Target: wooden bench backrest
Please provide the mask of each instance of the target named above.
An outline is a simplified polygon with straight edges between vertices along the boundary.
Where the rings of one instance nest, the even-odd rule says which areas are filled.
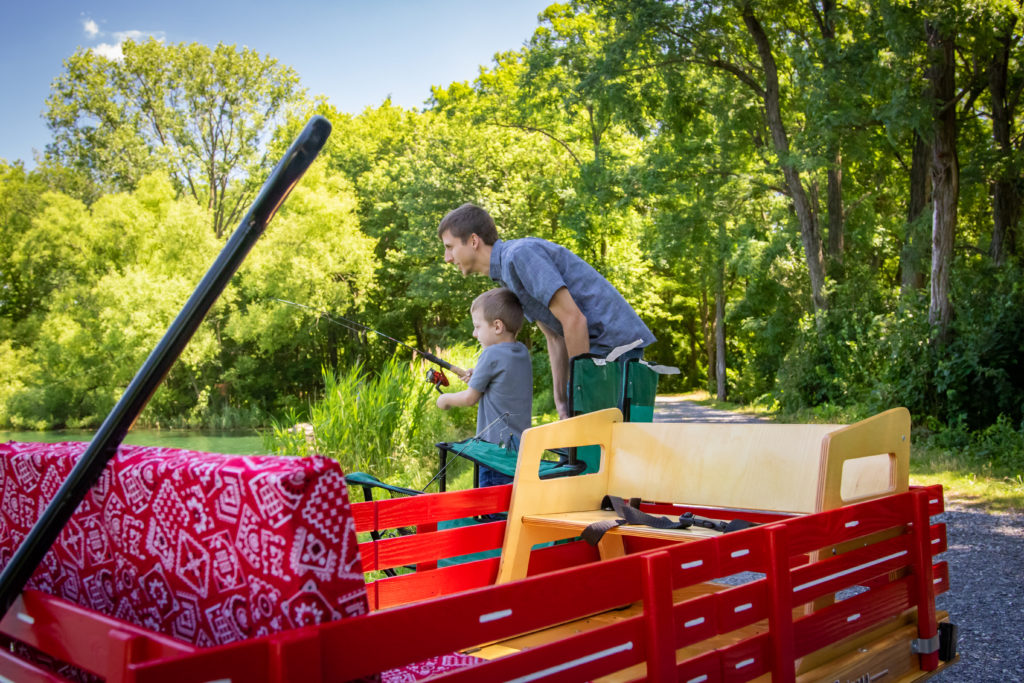
[[[512,502],[526,494],[531,500],[530,510],[567,511],[595,509],[605,494],[653,501],[807,514],[890,493],[907,491],[909,480],[909,412],[899,407],[848,426],[815,424],[623,423],[616,409],[595,412],[525,432]],[[543,448],[599,444],[605,451],[599,473],[540,482],[536,467],[527,465]]]

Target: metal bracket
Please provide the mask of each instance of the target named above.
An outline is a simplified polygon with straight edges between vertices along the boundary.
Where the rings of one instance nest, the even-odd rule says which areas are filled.
[[[925,639],[916,639],[911,642],[911,649],[913,654],[923,655],[924,654],[930,654],[938,651],[940,646],[940,638],[938,633],[932,637]]]

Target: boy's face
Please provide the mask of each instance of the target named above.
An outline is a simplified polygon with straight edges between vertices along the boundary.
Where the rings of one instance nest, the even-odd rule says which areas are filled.
[[[445,263],[454,263],[465,276],[475,271],[476,265],[477,250],[476,245],[480,240],[479,236],[472,234],[464,241],[452,235],[451,231],[447,230],[440,236],[445,249],[444,256]]]
[[[473,336],[477,338],[483,348],[502,342],[505,330],[504,323],[499,320],[490,322],[485,319],[482,312],[478,309],[473,309],[471,315],[474,329]]]

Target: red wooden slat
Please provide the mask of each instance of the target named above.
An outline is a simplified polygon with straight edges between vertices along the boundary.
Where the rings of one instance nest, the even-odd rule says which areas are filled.
[[[435,598],[457,592],[488,586],[494,583],[497,577],[499,558],[491,558],[424,572],[419,572],[380,579],[372,583],[376,590],[377,608],[380,609]]]
[[[500,549],[504,537],[505,522],[490,523],[442,530],[433,533],[419,534],[383,539],[377,543],[377,569],[390,568],[461,556],[482,551]]]
[[[377,525],[379,530],[407,526],[418,525],[468,517],[484,514],[507,511],[511,494],[511,484],[505,485],[445,493],[427,494],[407,498],[378,501]]]
[[[0,631],[55,658],[109,678],[111,666],[120,666],[120,662],[111,660],[111,653],[120,649],[123,638],[136,638],[135,647],[153,657],[194,652],[197,648],[172,638],[134,625],[35,590],[28,590],[18,597],[0,624]],[[111,633],[121,633],[121,640],[112,639]]]
[[[763,572],[767,562],[765,527],[755,527],[744,530],[725,534],[715,539],[718,553],[719,570],[722,576],[726,576],[747,571]]]
[[[914,491],[915,500],[912,535],[915,542],[912,546],[914,563],[914,582],[916,603],[918,607],[918,635],[921,640],[928,640],[937,635],[937,630],[932,565],[932,547],[930,534],[929,513],[930,502],[928,491]],[[919,655],[921,670],[926,671],[934,671],[938,665],[938,651]]]
[[[760,579],[716,594],[718,626],[722,633],[734,630],[757,622],[767,618],[769,610],[768,586],[766,579]]]
[[[905,525],[911,518],[911,494],[899,494],[881,499],[844,507],[787,521],[791,542],[791,553],[810,553],[820,549],[891,528]]]
[[[795,622],[796,657],[800,657],[897,615],[913,605],[911,595],[912,581],[906,578],[880,589],[872,590],[819,610]]]
[[[722,671],[721,654],[717,649],[698,655],[683,661],[677,665],[677,680],[683,683],[720,683],[722,679]]]
[[[376,530],[377,526],[376,518],[377,514],[377,503],[373,501],[368,502],[351,503],[352,514],[357,533]]]
[[[496,640],[635,602],[640,599],[641,557],[626,557],[483,589],[410,605],[403,609],[385,610],[373,614],[321,625],[321,633],[325,639],[324,651],[330,653],[351,647],[356,652],[373,654],[355,661],[336,662],[327,668],[337,669],[351,678],[421,660],[433,655]],[[416,633],[416,638],[403,640],[400,648],[393,652],[375,652],[375,644],[385,642],[399,633]]]
[[[721,649],[722,681],[728,683],[747,681],[770,672],[771,656],[770,637],[766,632],[746,639]]]
[[[439,681],[453,682],[472,681],[505,681],[528,675],[531,681],[550,681],[554,683],[585,682],[618,671],[641,662],[645,646],[641,617],[636,617],[544,645],[535,647],[438,678]]]
[[[666,552],[660,551],[644,556],[643,588],[644,596],[644,631],[646,644],[645,655],[647,676],[654,680],[669,680],[675,668],[674,643],[675,639],[672,618],[672,595],[670,557]]]
[[[20,659],[15,655],[3,649],[0,649],[0,675],[6,680],[21,683],[66,683],[67,679],[58,676],[42,668]]]
[[[882,541],[793,570],[792,577],[795,604],[803,604],[822,596],[856,585],[873,585],[876,577],[884,577],[890,572],[910,565],[912,558],[910,552],[910,536],[903,535]]]
[[[600,560],[597,548],[581,540],[576,542],[562,543],[535,550],[530,555],[528,571],[528,576],[532,576]]]
[[[795,650],[792,617],[794,604],[792,598],[793,588],[787,559],[789,555],[787,529],[783,524],[767,528],[769,556],[771,559],[766,578],[770,598],[769,617],[772,656],[771,669],[773,682],[783,683],[795,681]]]
[[[713,594],[689,599],[676,604],[673,609],[677,648],[694,644],[711,637],[721,632],[718,622],[718,616],[717,596]]]
[[[221,680],[244,681],[248,683],[269,683],[270,661],[270,637],[237,642],[222,646],[199,650],[191,655],[173,658],[159,659],[129,664],[126,668],[126,683],[180,683],[184,681],[212,681]]]
[[[948,567],[947,562],[943,561],[933,565],[933,585],[935,589],[935,594],[938,595],[946,592],[949,588],[949,584]]]
[[[931,525],[929,534],[931,545],[930,544],[932,557],[947,551],[947,530],[945,522]]]
[[[677,544],[667,549],[672,562],[672,583],[674,589],[699,584],[724,575],[719,565],[719,555],[716,543],[697,542]]]

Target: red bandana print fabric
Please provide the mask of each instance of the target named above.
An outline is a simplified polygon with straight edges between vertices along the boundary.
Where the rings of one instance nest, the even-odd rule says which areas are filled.
[[[204,648],[369,612],[353,520],[342,472],[334,461],[321,457],[232,456],[164,448],[121,446],[27,586]],[[0,445],[0,565],[5,565],[86,448],[85,442],[47,444],[8,442]]]

